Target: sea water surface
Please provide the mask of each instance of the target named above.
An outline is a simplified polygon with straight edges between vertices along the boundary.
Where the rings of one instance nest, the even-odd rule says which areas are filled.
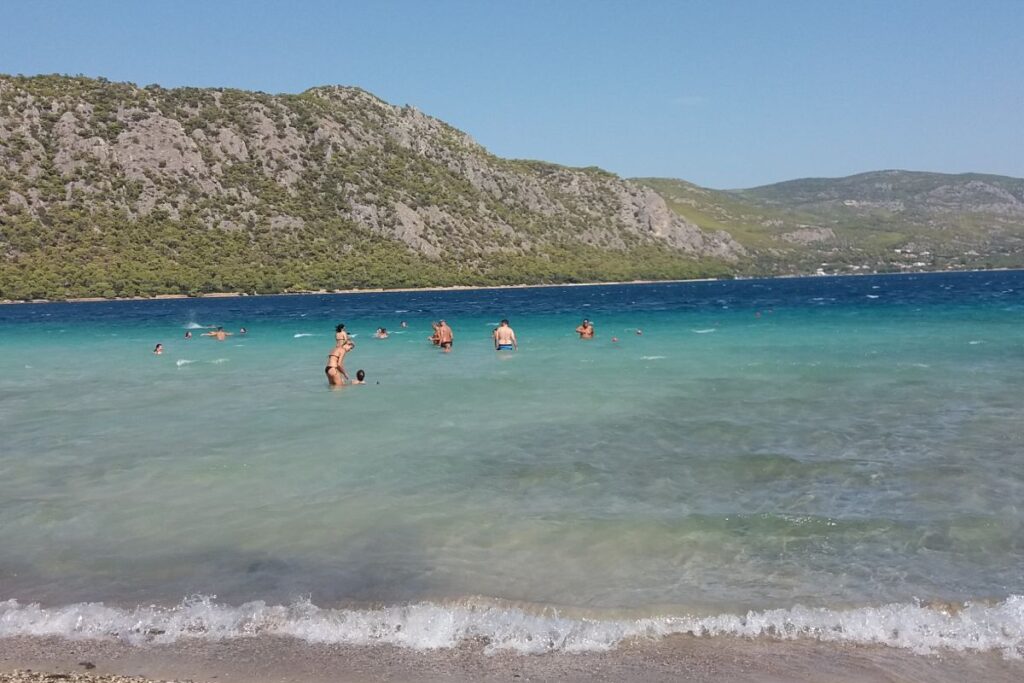
[[[1024,651],[1024,272],[1005,272],[31,305],[0,306],[0,635],[51,634],[154,640],[281,633],[319,642],[388,642],[417,647],[449,646],[472,636],[524,651],[601,649],[631,637],[681,632],[806,637],[907,647],[994,650],[1015,658]],[[369,383],[328,391],[323,370],[337,323],[344,321],[358,344],[345,361],[350,374],[365,368]],[[521,344],[518,353],[494,353],[489,334],[501,318],[509,318]],[[441,317],[455,329],[454,351],[443,355],[427,342],[431,321]],[[595,322],[597,339],[580,341],[573,330],[584,316]],[[224,343],[197,336],[210,324],[236,333]],[[380,325],[392,332],[385,341],[372,336]]]

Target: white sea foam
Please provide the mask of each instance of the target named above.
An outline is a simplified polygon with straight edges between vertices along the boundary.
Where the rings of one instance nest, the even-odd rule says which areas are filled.
[[[313,333],[295,333],[292,338],[299,338],[315,336]]]
[[[870,295],[866,295],[867,298],[872,299],[877,299],[881,296],[879,295],[874,295],[868,294]]]
[[[908,603],[840,610],[801,607],[705,617],[665,616],[623,620],[569,618],[547,609],[543,615],[477,598],[448,605],[425,603],[365,610],[322,609],[305,600],[286,606],[252,602],[236,607],[218,604],[208,597],[193,597],[174,607],[141,606],[133,609],[111,608],[100,603],[81,603],[51,609],[10,600],[0,603],[0,637],[27,636],[59,636],[77,639],[117,639],[134,644],[175,642],[181,639],[216,640],[260,636],[288,636],[312,643],[332,643],[354,645],[388,644],[422,650],[454,647],[468,639],[486,639],[488,651],[509,650],[523,653],[604,651],[630,639],[672,635],[762,637],[784,640],[813,639],[826,642],[884,645],[926,654],[942,650],[983,652],[995,651],[1012,660],[1024,657],[1024,596],[1014,595],[997,604],[967,604],[951,610]]]
[[[199,329],[205,329],[205,326],[199,324],[195,322],[188,322],[184,327],[184,329],[190,329],[188,330]]]
[[[184,359],[180,359],[176,361],[176,366],[180,368],[186,365],[191,364],[197,362],[194,360]]]
[[[699,334],[703,334],[712,333],[717,331],[716,328],[707,328],[705,329],[699,329],[691,330],[695,333]]]
[[[641,359],[644,360],[656,360],[668,358],[666,356],[658,355],[653,355],[651,356],[642,356]]]
[[[971,345],[978,345],[983,343],[983,341],[979,340],[972,340],[968,342],[970,346]]]
[[[225,358],[218,358],[210,361],[208,361],[212,364],[221,364],[229,361],[231,359]]]

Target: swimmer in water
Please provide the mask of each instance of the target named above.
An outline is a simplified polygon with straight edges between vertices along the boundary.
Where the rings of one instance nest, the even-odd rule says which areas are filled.
[[[381,339],[385,339],[389,337],[387,330],[383,327],[378,328],[375,334],[375,337]]]
[[[432,322],[431,324],[433,331],[432,335],[428,339],[433,345],[438,346],[440,343],[440,339],[438,330],[439,328],[439,322]]]
[[[224,341],[228,336],[232,336],[232,333],[224,331],[223,327],[218,326],[215,330],[205,333],[201,336],[209,336],[214,338],[218,341]]]
[[[243,335],[247,334],[247,330],[245,327],[241,327],[238,334]]]
[[[511,328],[507,319],[503,319],[500,323],[499,327],[494,330],[493,337],[496,352],[497,351],[513,350],[517,351],[517,340],[513,329]]]
[[[192,339],[192,335],[193,336],[191,331],[186,331],[184,334],[184,338],[187,340]]]
[[[643,330],[638,328],[636,331],[636,335],[638,336],[642,336],[643,334]]]
[[[356,380],[352,383],[359,385],[365,384],[365,371],[362,369],[358,369],[356,375]]]
[[[163,346],[161,343],[157,343],[152,353],[156,355],[162,355],[163,351]]]
[[[335,387],[344,385],[350,379],[344,368],[344,356],[355,347],[353,343],[348,341],[336,346],[329,355],[326,363],[325,372],[330,387]]]
[[[405,329],[406,328],[408,327],[408,323],[407,322],[403,320],[400,324],[401,328]]]
[[[448,325],[445,320],[440,320],[436,329],[436,333],[438,337],[438,344],[445,353],[450,353],[452,348],[453,338],[453,331]]]
[[[593,339],[595,332],[593,324],[588,319],[584,319],[580,325],[575,330],[579,335],[579,339]]]

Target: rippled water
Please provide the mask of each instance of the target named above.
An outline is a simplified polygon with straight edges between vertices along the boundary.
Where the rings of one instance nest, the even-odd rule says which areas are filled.
[[[76,602],[101,601],[117,609],[103,620],[129,619],[136,604],[173,605],[192,593],[218,597],[201,605],[311,602],[326,611],[422,604],[454,614],[474,595],[499,627],[556,606],[565,614],[632,624],[639,618],[690,619],[757,610],[827,608],[826,623],[879,606],[974,602],[997,617],[1012,649],[1024,643],[1024,609],[1012,596],[1024,593],[1024,272],[983,273],[497,290],[0,306],[0,601],[0,632],[51,622]],[[367,369],[369,385],[328,392],[322,368],[339,320],[358,336],[346,367]],[[501,317],[510,318],[521,343],[517,354],[494,354],[488,334]],[[431,321],[441,316],[455,328],[455,351],[441,355],[427,343]],[[185,329],[212,323],[250,332],[223,342],[183,336]],[[572,330],[584,316],[596,321],[598,339],[580,342]],[[394,332],[387,341],[371,338],[380,324]],[[51,612],[28,614],[32,600]]]

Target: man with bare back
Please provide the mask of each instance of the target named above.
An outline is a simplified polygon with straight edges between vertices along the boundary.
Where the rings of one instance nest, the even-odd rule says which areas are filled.
[[[510,327],[508,319],[503,319],[498,328],[494,329],[493,337],[496,351],[517,350],[517,342],[514,330]]]
[[[445,320],[440,320],[436,332],[438,339],[438,344],[445,353],[450,353],[452,348],[453,336],[453,332],[452,330]]]
[[[232,335],[233,333],[228,332],[224,331],[223,327],[218,327],[214,330],[209,332],[204,333],[202,336],[209,336],[214,338],[218,341],[224,341],[227,337]]]

